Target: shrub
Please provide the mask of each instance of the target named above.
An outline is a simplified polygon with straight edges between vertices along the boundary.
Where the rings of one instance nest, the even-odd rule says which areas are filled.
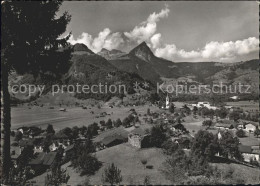
[[[237,137],[242,138],[246,136],[245,131],[242,129],[240,129],[236,131],[236,133]]]

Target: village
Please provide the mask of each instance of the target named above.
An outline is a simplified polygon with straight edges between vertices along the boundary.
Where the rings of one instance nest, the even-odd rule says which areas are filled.
[[[1,116],[0,175],[1,185],[55,186],[66,185],[70,186],[103,185],[258,185],[260,181],[259,69],[259,7],[255,1],[221,1],[217,2],[189,1],[146,2],[136,1],[123,2],[115,1],[1,1]]]
[[[58,159],[65,165],[77,158],[76,152],[78,148],[89,148],[89,152],[94,155],[100,152],[104,153],[110,148],[124,144],[135,150],[147,149],[155,147],[166,149],[165,144],[169,143],[176,145],[189,155],[196,133],[201,130],[205,130],[216,135],[219,140],[227,132],[240,139],[238,148],[243,157],[240,163],[252,167],[259,167],[260,163],[260,139],[259,141],[260,131],[255,112],[244,111],[240,107],[227,106],[219,107],[213,106],[208,102],[198,102],[197,104],[181,103],[175,103],[170,101],[167,95],[163,106],[152,104],[145,110],[133,105],[126,107],[128,116],[124,118],[119,118],[113,121],[109,118],[114,114],[109,110],[117,108],[111,104],[106,108],[107,112],[94,113],[94,111],[89,111],[87,106],[81,105],[82,109],[94,115],[99,121],[85,126],[81,126],[68,127],[56,131],[50,123],[45,129],[36,126],[28,127],[20,127],[12,131],[11,158],[16,168],[22,162],[26,162],[25,167],[28,167],[28,178],[40,177],[50,170],[54,163]],[[66,112],[66,109],[60,108],[59,111]],[[151,165],[145,165],[148,169]],[[160,140],[160,135],[164,136]],[[102,118],[108,118],[106,121]],[[217,152],[216,156],[220,155]]]

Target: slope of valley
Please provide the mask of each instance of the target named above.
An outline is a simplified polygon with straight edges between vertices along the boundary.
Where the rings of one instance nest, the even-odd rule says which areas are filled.
[[[173,62],[160,58],[156,57],[147,45],[143,42],[132,50],[128,54],[109,61],[113,65],[120,70],[128,72],[135,72],[143,78],[152,82],[166,83],[173,82],[191,82],[196,83],[209,84],[221,82],[228,84],[232,84],[240,82],[242,84],[248,84],[253,87],[257,87],[259,83],[258,77],[259,69],[259,61],[258,59],[243,62],[231,63],[209,62]],[[258,91],[258,88],[254,88],[253,91]]]
[[[73,46],[73,51],[71,60],[72,64],[68,72],[63,77],[63,83],[75,85],[78,83],[91,85],[101,83],[110,85],[111,84],[124,84],[127,88],[127,93],[133,93],[140,90],[134,90],[133,86],[135,82],[141,83],[146,81],[150,83],[150,87],[148,91],[156,89],[156,82],[161,83],[170,84],[178,82],[186,82],[196,84],[210,84],[222,82],[231,85],[239,82],[242,84],[247,84],[252,86],[252,92],[258,93],[259,77],[259,60],[252,60],[243,62],[233,63],[207,62],[196,63],[188,62],[172,62],[155,56],[145,42],[144,42],[133,49],[127,54],[118,50],[112,50],[102,49],[97,55],[84,44],[76,44]],[[10,75],[10,85],[17,84],[28,84],[41,83],[41,79],[35,80],[32,75],[28,74],[19,77],[15,72]],[[80,98],[92,98],[100,100],[106,100],[110,99],[112,95],[91,94],[87,95],[80,94],[75,97]],[[28,94],[23,95],[19,94],[11,94],[13,99],[25,100],[29,101]],[[143,86],[141,90],[145,89]]]

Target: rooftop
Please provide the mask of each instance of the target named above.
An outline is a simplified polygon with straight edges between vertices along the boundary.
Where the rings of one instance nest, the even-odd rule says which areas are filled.
[[[54,161],[57,154],[57,152],[50,152],[48,153],[42,152],[38,154],[36,158],[31,160],[29,164],[32,165],[38,165],[43,164],[41,165],[46,165],[50,166],[53,162]]]
[[[241,145],[239,147],[239,151],[242,153],[252,153],[252,151],[251,146]]]
[[[144,130],[140,128],[136,128],[132,130],[131,133],[133,134],[137,134],[141,136],[144,136],[146,134]]]
[[[115,134],[115,135],[105,137],[102,141],[103,144],[106,145],[110,144],[111,143],[116,140],[124,141],[126,138],[123,137],[123,136]]]

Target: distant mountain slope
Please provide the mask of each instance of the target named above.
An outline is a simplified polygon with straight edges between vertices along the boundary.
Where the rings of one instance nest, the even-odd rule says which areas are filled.
[[[117,58],[122,56],[126,54],[126,53],[119,50],[114,49],[112,50],[111,51],[104,48],[101,48],[103,49],[99,52],[97,54],[103,57],[108,60],[116,59]]]
[[[224,82],[231,83],[237,80],[241,80],[246,74],[250,75],[257,73],[259,68],[259,60],[252,60],[244,62],[232,63],[208,62],[178,62],[180,63],[173,62],[160,58],[156,57],[150,49],[145,42],[144,42],[139,45],[130,51],[129,54],[120,57],[109,61],[113,65],[120,70],[128,72],[134,72],[138,74],[143,78],[149,80],[153,82],[161,82],[161,78],[174,79],[190,79],[197,82],[204,83],[208,83],[220,80],[221,78]],[[248,79],[249,83],[259,83],[255,81],[258,76],[255,78],[252,77]]]
[[[133,92],[133,85],[135,81],[140,82],[145,82],[142,78],[135,73],[123,72],[119,70],[105,59],[101,56],[96,54],[91,51],[91,52],[84,54],[79,54],[74,52],[71,61],[72,61],[72,65],[69,71],[66,75],[65,79],[68,84],[77,84],[75,83],[90,85],[97,85],[101,83],[103,85],[112,85],[110,84],[116,85],[118,84],[125,85],[127,92]],[[84,98],[107,99],[113,95],[108,93],[109,94],[91,94],[87,95],[79,94],[78,97],[80,98]]]
[[[233,63],[205,62],[184,62],[178,63],[169,61],[155,56],[148,46],[143,42],[128,53],[128,55],[118,50],[110,50],[102,49],[97,55],[84,44],[76,44],[72,47],[73,51],[71,60],[72,64],[69,70],[62,79],[64,84],[87,84],[89,85],[101,83],[114,84],[122,84],[126,85],[128,93],[134,93],[133,85],[136,81],[140,83],[146,81],[150,82],[150,90],[155,88],[156,82],[160,83],[164,82],[168,83],[179,82],[183,82],[209,84],[223,82],[231,85],[239,82],[243,84],[247,84],[252,86],[252,90],[258,93],[259,87],[259,60],[252,60],[243,62]],[[46,84],[51,85],[47,82],[39,78],[35,80],[33,76],[28,74],[19,77],[16,73],[12,73],[9,78],[10,79],[9,84]],[[107,99],[113,95],[80,95],[80,98],[88,98],[88,97],[96,99]],[[25,99],[28,96],[18,95],[17,99]],[[17,95],[10,94],[14,97]]]
[[[161,76],[167,76],[171,74],[171,70],[168,66],[173,65],[173,63],[167,60],[162,59],[155,56],[145,42],[144,42],[139,45],[129,52],[129,54],[122,56],[116,59],[110,60],[108,61],[120,70],[129,72],[133,72],[138,74],[143,78],[147,80],[149,80],[153,82],[159,82]]]

